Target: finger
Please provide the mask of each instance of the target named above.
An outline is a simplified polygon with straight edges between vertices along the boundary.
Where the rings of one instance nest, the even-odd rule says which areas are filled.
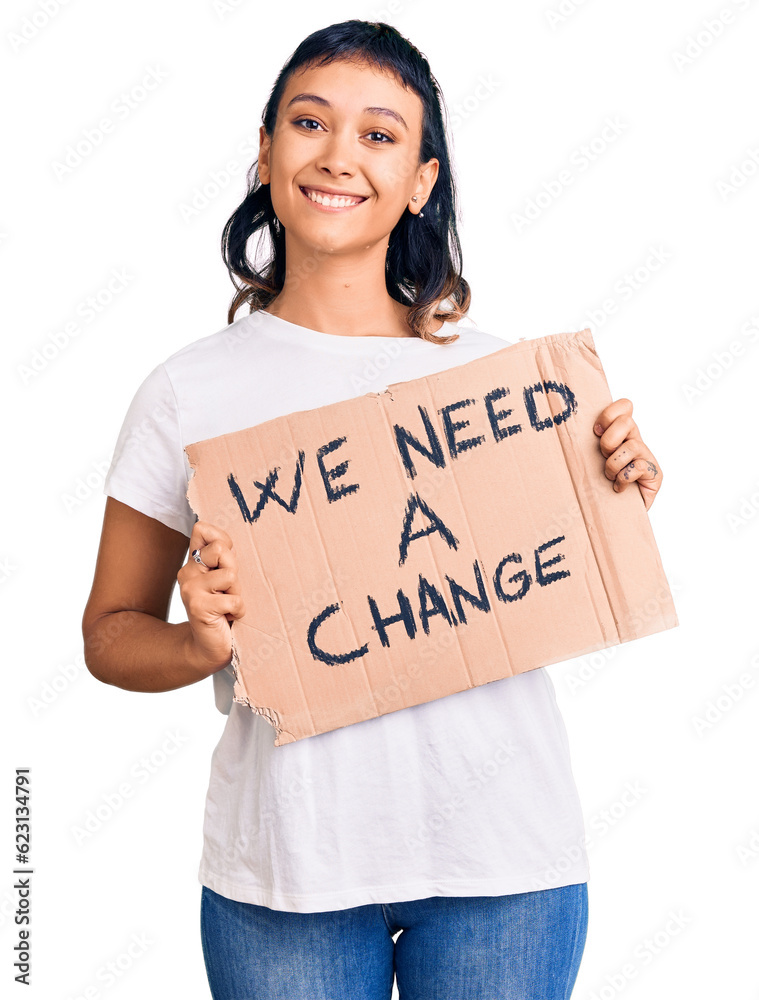
[[[190,541],[190,551],[197,549],[202,549],[206,546],[210,545],[214,542],[220,542],[229,549],[233,549],[232,539],[227,532],[208,521],[198,520],[193,526]]]
[[[617,478],[621,470],[628,466],[634,468],[633,463],[638,459],[649,459],[653,457],[642,441],[635,437],[624,438],[618,449],[608,455],[604,468],[605,477],[613,481]]]
[[[594,432],[600,437],[612,423],[619,417],[632,417],[633,405],[629,399],[623,397],[610,403],[598,414],[594,422]]]
[[[599,446],[602,453],[605,457],[609,457],[628,439],[639,438],[638,426],[629,414],[620,414],[606,428],[599,437]]]
[[[231,625],[236,620],[243,618],[246,613],[245,604],[240,594],[228,595],[234,599],[234,603],[231,605],[230,610],[225,611],[225,616]]]
[[[619,492],[623,491],[627,485],[639,479],[644,473],[643,460],[637,459],[631,461],[620,469],[618,473],[612,479],[612,484],[614,489]]]
[[[244,604],[241,596],[223,593],[214,595],[213,603],[209,603],[207,597],[201,598],[197,595],[187,605],[188,614],[197,622],[203,625],[212,626],[217,622],[220,617],[226,617],[230,615],[234,618],[240,618],[244,613]]]
[[[201,571],[203,590],[208,594],[231,593],[239,593],[239,588],[236,584],[236,572],[230,568],[222,567],[215,568],[212,570],[203,570],[201,566]]]
[[[192,549],[192,537],[191,539],[190,559],[198,565],[202,572],[206,572],[221,567],[237,570],[236,552],[222,539],[213,540],[204,545]],[[195,559],[196,552],[201,556],[202,564]]]
[[[637,458],[621,468],[613,481],[613,487],[616,492],[623,492],[631,484],[637,482],[642,497],[647,511],[649,509],[662,484],[662,473],[652,455],[651,458]]]

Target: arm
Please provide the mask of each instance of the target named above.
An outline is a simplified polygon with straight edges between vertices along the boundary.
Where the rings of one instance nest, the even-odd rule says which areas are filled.
[[[82,619],[85,662],[92,675],[102,682],[133,691],[160,692],[178,688],[202,679],[226,665],[229,660],[210,659],[199,649],[189,621],[173,624],[166,622],[172,593],[189,545],[185,535],[109,496],[107,500],[92,589]]]

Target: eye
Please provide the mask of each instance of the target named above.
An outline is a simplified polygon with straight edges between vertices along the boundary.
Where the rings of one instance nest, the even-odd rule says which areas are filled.
[[[380,130],[373,130],[366,135],[383,136],[382,141],[370,140],[375,144],[379,145],[389,143],[395,143],[395,141],[392,137]],[[304,118],[294,120],[293,124],[300,125],[306,129],[306,131],[317,131],[314,129],[309,128],[303,123],[313,123],[320,126],[320,123],[314,119]]]
[[[367,134],[371,135],[376,135],[383,136],[389,143],[393,143],[396,141],[384,132],[375,130]],[[383,144],[382,142],[378,144]]]
[[[312,119],[304,118],[294,120],[294,124],[298,125],[302,124],[306,122],[313,122],[318,125],[319,123]],[[315,130],[309,129],[305,129],[308,131],[313,131]]]

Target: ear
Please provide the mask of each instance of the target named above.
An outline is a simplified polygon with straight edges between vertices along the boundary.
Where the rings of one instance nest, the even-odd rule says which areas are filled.
[[[433,158],[423,164],[419,171],[417,192],[421,196],[420,200],[425,203],[429,200],[430,194],[438,177],[439,167],[439,159]]]
[[[270,138],[266,133],[264,124],[259,127],[259,143],[258,168],[258,173],[262,184],[266,184],[270,183],[270,175],[269,156],[271,143]]]

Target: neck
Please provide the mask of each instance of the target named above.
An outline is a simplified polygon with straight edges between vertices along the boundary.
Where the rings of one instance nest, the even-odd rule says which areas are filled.
[[[324,333],[351,336],[415,336],[406,319],[409,307],[394,300],[387,292],[384,275],[386,243],[368,247],[358,253],[339,254],[294,243],[287,239],[287,265],[285,283],[277,297],[265,310],[271,314],[298,325]]]

